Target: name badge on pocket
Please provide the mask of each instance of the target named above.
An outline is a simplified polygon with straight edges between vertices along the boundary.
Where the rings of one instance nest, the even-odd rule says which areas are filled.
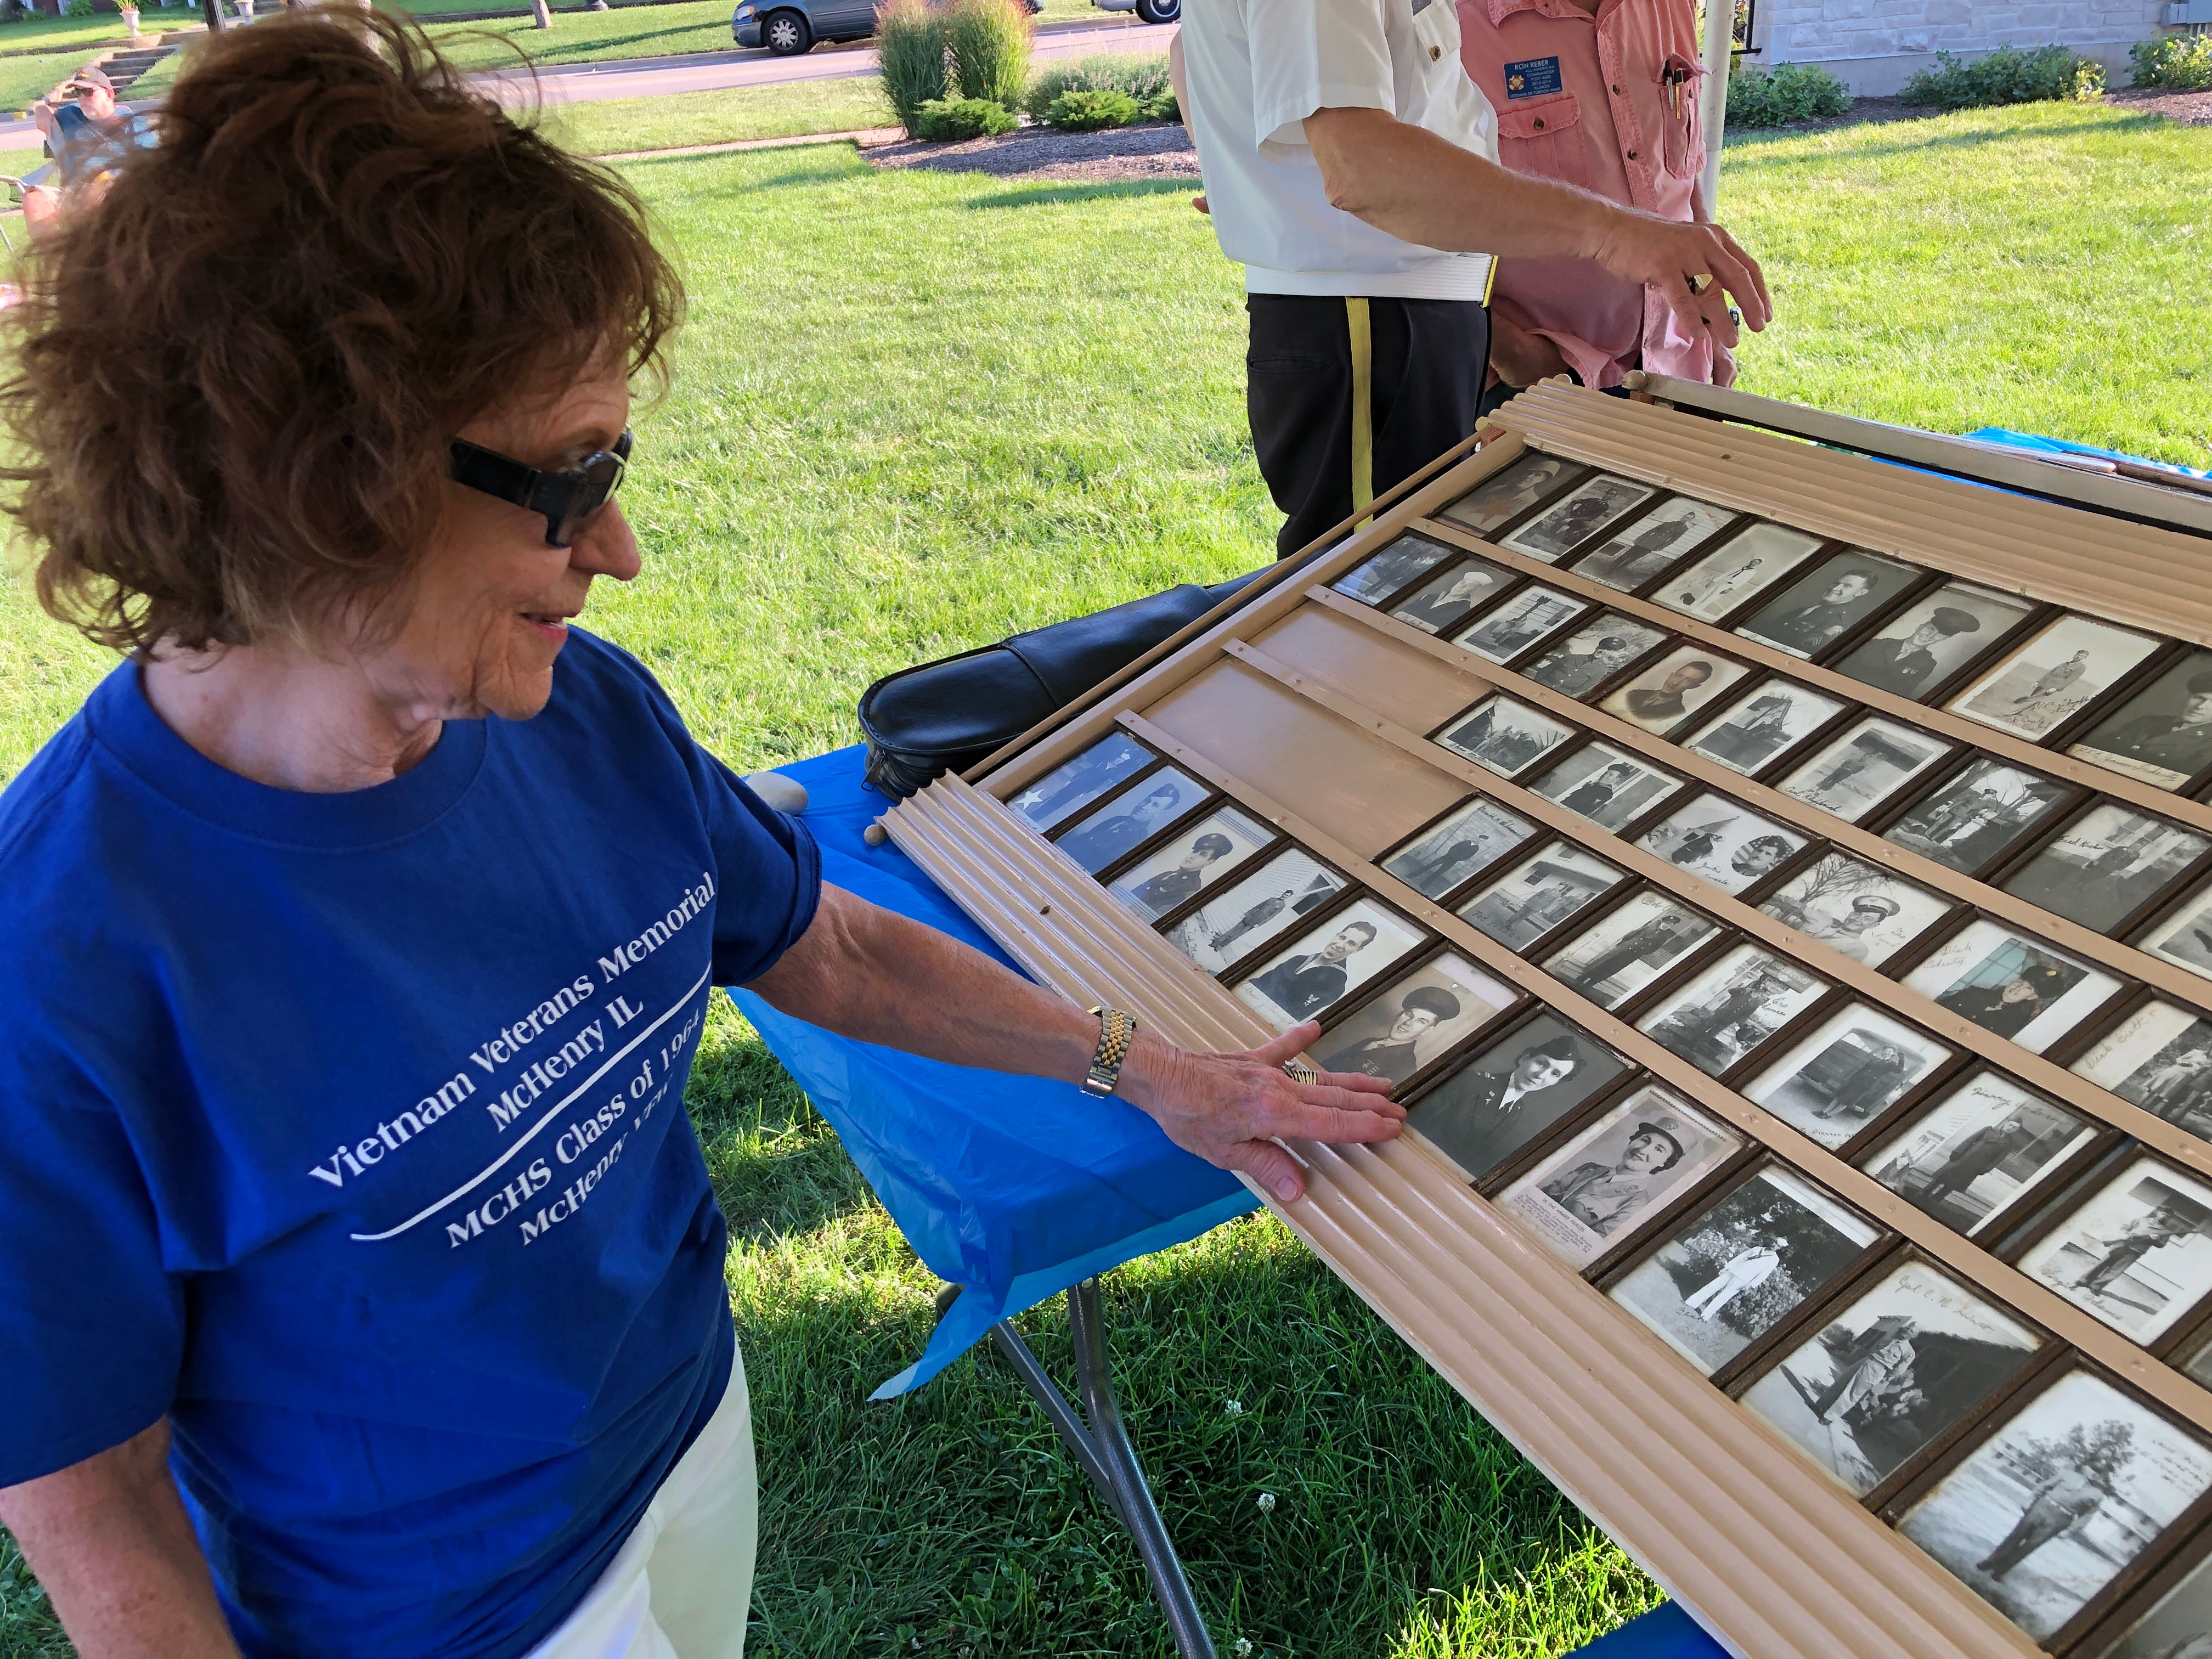
[[[1554,57],[1510,63],[1504,65],[1504,81],[1508,99],[1512,100],[1553,94],[1563,90],[1559,57]]]

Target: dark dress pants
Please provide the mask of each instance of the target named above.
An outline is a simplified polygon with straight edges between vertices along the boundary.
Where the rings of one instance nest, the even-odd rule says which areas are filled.
[[[1248,412],[1261,471],[1286,521],[1278,537],[1279,557],[1291,556],[1473,433],[1477,424],[1489,349],[1488,312],[1476,301],[1249,295]]]

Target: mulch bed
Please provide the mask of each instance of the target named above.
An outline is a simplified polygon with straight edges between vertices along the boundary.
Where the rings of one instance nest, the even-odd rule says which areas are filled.
[[[878,167],[915,167],[1033,180],[1097,182],[1170,179],[1199,180],[1199,167],[1187,130],[1179,124],[1151,124],[1086,134],[1067,134],[1041,127],[955,144],[903,142],[868,148],[863,153]],[[2184,125],[2212,126],[2212,93],[2127,89],[2107,94],[2106,104],[2125,112],[2160,114]],[[1765,131],[1781,134],[1818,132],[1863,125],[1877,125],[1928,118],[1935,112],[1888,98],[1860,98],[1847,115],[1817,118]]]
[[[2161,114],[2180,125],[2212,127],[2212,91],[2175,91],[2145,88],[2108,93],[2106,104],[2135,112]]]
[[[906,142],[866,149],[864,154],[878,167],[918,167],[1031,180],[1097,183],[1170,179],[1199,180],[1196,156],[1186,129],[1181,124],[1150,124],[1085,134],[1067,134],[1041,127],[951,144]]]

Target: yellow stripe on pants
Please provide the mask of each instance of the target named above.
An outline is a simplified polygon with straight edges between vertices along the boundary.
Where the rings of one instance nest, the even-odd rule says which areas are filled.
[[[1352,506],[1356,511],[1367,508],[1373,502],[1372,350],[1369,301],[1364,297],[1346,297],[1352,378],[1352,395],[1351,443]]]

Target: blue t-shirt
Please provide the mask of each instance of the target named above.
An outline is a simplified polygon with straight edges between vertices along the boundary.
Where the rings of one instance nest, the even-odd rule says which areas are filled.
[[[713,987],[763,973],[811,922],[821,885],[815,843],[696,745],[663,690],[634,659],[579,630],[559,658],[549,707],[532,720],[448,722],[429,756],[393,781],[351,793],[314,795],[261,787],[199,757],[152,712],[134,664],[117,669],[0,799],[0,1486],[62,1468],[172,1416],[176,1473],[246,1654],[517,1656],[542,1638],[588,1590],[723,1391],[734,1350],[723,1280],[726,1234],[680,1096]]]

